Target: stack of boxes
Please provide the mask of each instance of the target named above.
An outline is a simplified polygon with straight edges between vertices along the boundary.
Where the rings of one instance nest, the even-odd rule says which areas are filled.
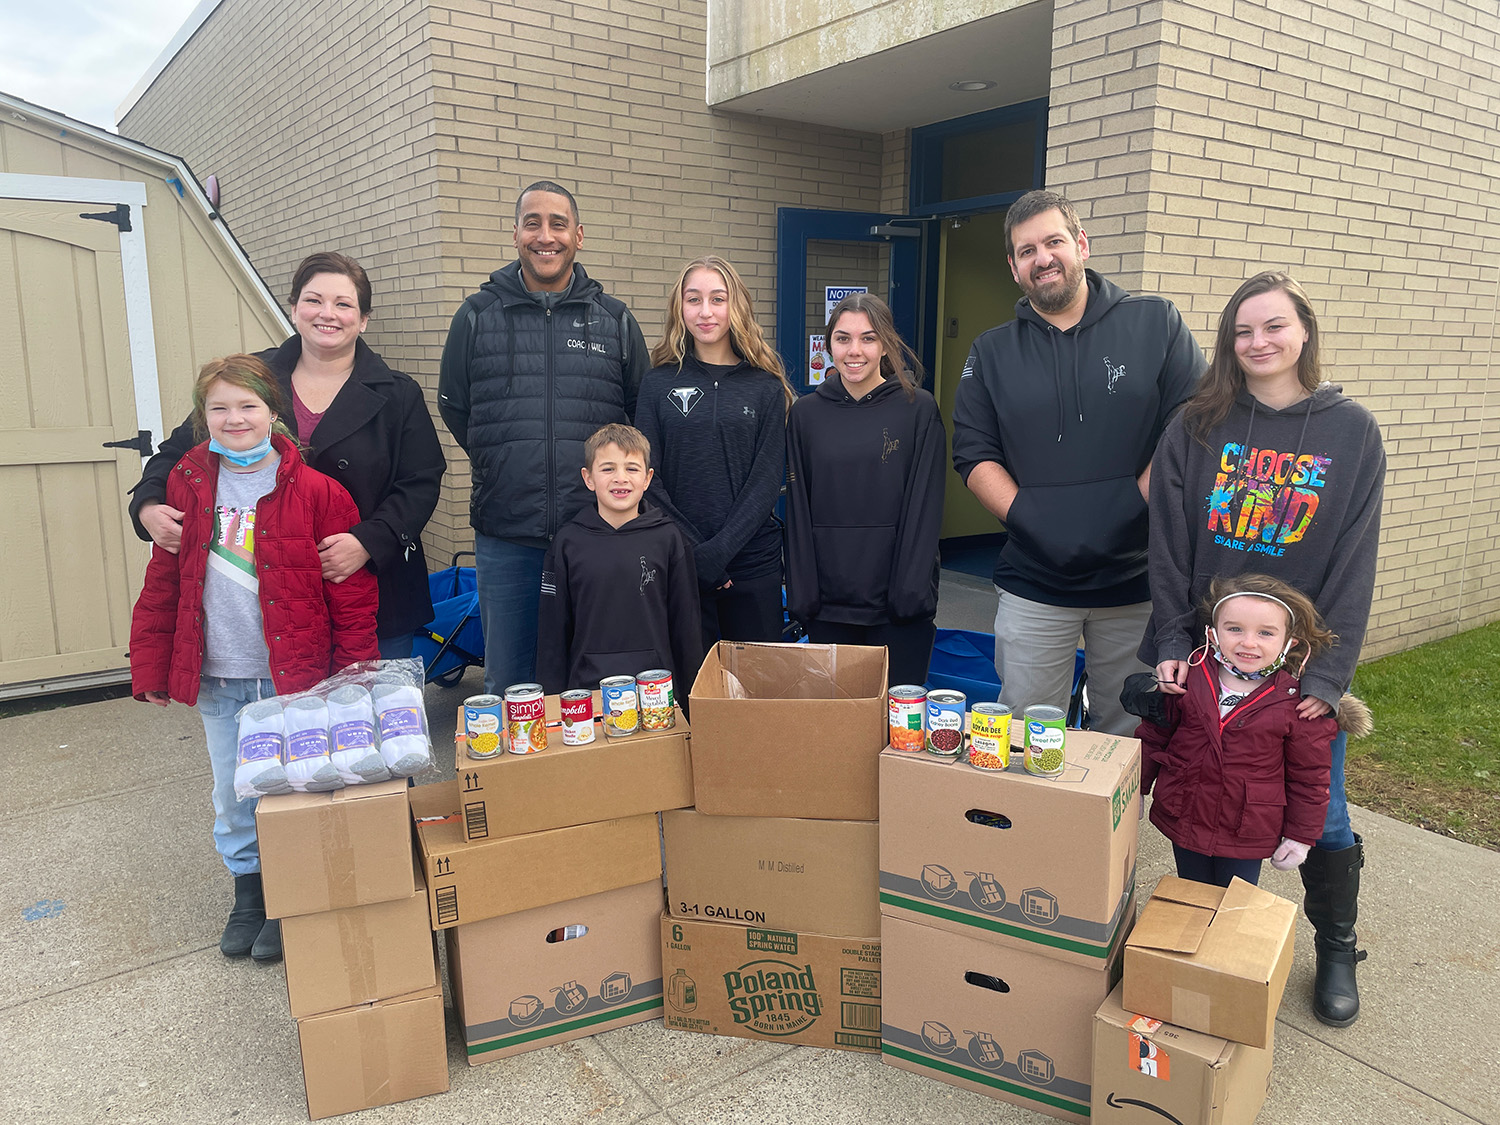
[[[878,847],[878,761],[887,733],[885,649],[849,646],[720,643],[707,657],[691,690],[695,808],[663,814],[668,910],[659,922],[666,995],[664,1021],[667,1028],[872,1052],[880,1049],[881,957],[877,879]]]
[[[1066,732],[1067,770],[1055,779],[1024,773],[1018,749],[1007,770],[987,771],[956,761],[887,749],[880,758],[880,892],[884,1003],[881,1049],[886,1063],[1069,1120],[1086,1121],[1090,1114],[1093,1017],[1120,977],[1124,942],[1134,922],[1140,751],[1136,740],[1073,730]]]
[[[658,811],[692,804],[691,734],[680,710],[671,729],[608,740],[597,722],[595,741],[578,747],[562,744],[559,698],[545,698],[549,739],[545,752],[480,760],[469,758],[459,721],[456,782],[418,787],[411,794],[432,928],[445,934],[453,997],[469,1062],[475,1065],[660,1016],[662,1003],[659,921],[662,909],[662,871]]]
[[[448,1090],[448,1077],[443,1002],[422,874],[412,849],[406,782],[402,780],[320,794],[291,794],[261,798],[256,812],[267,916],[281,919],[290,1010],[297,1022],[310,1118],[317,1119]]]

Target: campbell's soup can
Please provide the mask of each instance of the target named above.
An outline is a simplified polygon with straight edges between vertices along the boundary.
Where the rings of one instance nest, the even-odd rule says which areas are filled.
[[[966,706],[967,701],[964,693],[948,689],[939,689],[928,692],[926,709],[927,727],[926,744],[929,752],[937,756],[953,758],[959,755],[963,746]]]
[[[562,726],[562,738],[564,745],[583,745],[593,742],[595,738],[592,692],[585,690],[574,690],[562,693],[560,697],[560,710]]]
[[[1039,776],[1053,778],[1061,775],[1065,767],[1065,733],[1066,713],[1060,708],[1048,705],[1034,705],[1026,708],[1024,715],[1025,724],[1023,762],[1026,772]]]
[[[659,731],[669,729],[675,725],[673,674],[667,669],[653,669],[638,673],[635,678],[639,703],[641,729],[645,731]]]
[[[892,748],[906,752],[918,752],[925,749],[925,715],[927,703],[927,690],[919,685],[898,685],[889,689],[888,695],[889,717],[889,741]]]
[[[604,730],[608,737],[623,737],[635,734],[639,728],[639,707],[636,681],[634,676],[618,676],[601,679],[600,685]]]
[[[503,700],[497,695],[476,695],[465,700],[463,706],[467,753],[469,757],[481,760],[493,758],[502,753]]]
[[[504,701],[509,753],[519,755],[539,752],[547,748],[544,693],[540,684],[528,683],[509,686],[505,691]]]
[[[988,770],[1006,770],[1010,762],[1010,732],[1012,713],[1008,706],[998,703],[975,703],[970,714],[970,732],[969,763],[976,768]]]

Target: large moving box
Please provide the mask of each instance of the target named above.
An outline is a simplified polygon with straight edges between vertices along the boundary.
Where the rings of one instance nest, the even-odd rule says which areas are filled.
[[[478,760],[469,757],[461,722],[456,740],[456,771],[462,793],[463,831],[467,841],[512,836],[693,805],[693,778],[689,751],[690,729],[679,709],[674,727],[662,732],[641,732],[625,738],[607,738],[596,721],[596,740],[583,746],[565,746],[559,724],[560,704],[558,696],[545,697],[549,747],[543,752],[525,755],[503,753],[494,759]],[[602,712],[595,692],[595,715]]]
[[[342,789],[327,793],[294,793],[260,798],[256,818],[267,916],[281,918],[408,898],[413,894],[407,783],[404,779]]]
[[[650,882],[456,927],[447,931],[451,988],[471,1066],[657,1017],[662,1009],[662,979],[659,928],[663,895],[659,881]]]
[[[878,816],[877,758],[887,740],[886,649],[860,646],[721,642],[706,655],[689,695],[693,719],[692,756],[696,807],[704,814],[874,821]]]
[[[663,981],[666,994],[663,1022],[667,1028],[812,1046],[874,1052],[880,1049],[881,1003],[881,944],[877,940],[781,931],[722,923],[685,920],[663,914],[660,921]]]
[[[1105,962],[1087,966],[1054,958],[1046,947],[998,943],[985,931],[954,932],[885,915],[881,923],[884,967],[882,1053],[887,1064],[1068,1120],[1087,1122],[1090,1111],[1093,1018],[1100,1004],[1118,980],[1123,945],[1117,944]],[[1122,937],[1134,913],[1133,899],[1127,907]]]
[[[878,827],[874,822],[744,817],[714,817],[690,809],[665,812],[663,818],[669,912],[678,917],[736,922],[782,930],[879,937],[880,921],[877,897]]]
[[[1271,1045],[1275,1020],[1291,966],[1297,905],[1237,878],[1225,889],[1168,876],[1162,878],[1141,912],[1139,923],[1126,945],[1124,1005],[1136,1012],[1207,1034],[1258,1047]]]
[[[310,1118],[314,1120],[446,1091],[449,1087],[442,989],[436,985],[421,992],[297,1020]]]
[[[1061,960],[1096,965],[1108,958],[1117,941],[1135,881],[1139,809],[1140,752],[1137,740],[1070,729],[1067,733],[1067,771],[1055,780],[1026,774],[1016,753],[1008,771],[984,771],[960,762],[888,749],[881,755],[880,896],[882,914],[960,933],[972,933],[1000,943],[1029,946]]]
[[[1266,1097],[1272,1065],[1273,1047],[1257,1048],[1192,1031],[1126,1011],[1121,1005],[1122,987],[1116,987],[1095,1014],[1092,1095],[1092,1120],[1110,1125],[1159,1125],[1168,1120],[1184,1125],[1252,1125]]]

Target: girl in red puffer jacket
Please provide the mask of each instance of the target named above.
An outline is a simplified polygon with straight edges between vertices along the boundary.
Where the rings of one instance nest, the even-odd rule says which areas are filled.
[[[323,580],[318,543],[359,523],[357,507],[341,485],[305,465],[280,418],[289,415],[274,375],[254,356],[234,355],[206,364],[193,391],[195,429],[210,439],[191,449],[173,469],[167,484],[167,502],[184,513],[181,547],[176,553],[155,546],[133,614],[129,654],[135,698],[165,706],[173,699],[199,708],[214,776],[215,843],[235,882],[235,903],[219,944],[224,955],[270,961],[281,959],[280,922],[265,919],[254,814],[256,801],[236,798],[237,712],[249,701],[305,690],[351,662],[378,659],[375,624],[378,597],[376,576],[366,566],[338,582]]]
[[[1139,714],[1155,709],[1135,732],[1142,743],[1142,792],[1155,791],[1149,818],[1173,844],[1179,877],[1226,887],[1234,876],[1256,884],[1264,858],[1282,871],[1297,868],[1321,835],[1329,797],[1329,744],[1339,726],[1331,715],[1308,720],[1298,715],[1300,668],[1334,641],[1309,599],[1285,583],[1265,575],[1243,574],[1211,583],[1206,644],[1195,653],[1183,694],[1149,695],[1150,707],[1133,706],[1128,685],[1122,702]]]

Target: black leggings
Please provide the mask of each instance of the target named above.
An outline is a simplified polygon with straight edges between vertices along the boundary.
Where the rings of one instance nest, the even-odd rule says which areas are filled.
[[[1232,878],[1238,877],[1247,882],[1258,885],[1261,869],[1262,860],[1210,856],[1183,848],[1173,843],[1173,849],[1179,877],[1193,881],[1224,887],[1228,886]]]
[[[781,575],[778,571],[763,576],[733,581],[729,589],[707,590],[700,587],[701,620],[705,652],[721,640],[756,642],[774,642],[782,640],[783,612]]]
[[[932,618],[911,623],[864,626],[815,620],[808,625],[809,639],[816,643],[848,644],[886,647],[888,651],[888,682],[890,686],[909,684],[922,685],[926,682],[935,636],[935,624]]]

